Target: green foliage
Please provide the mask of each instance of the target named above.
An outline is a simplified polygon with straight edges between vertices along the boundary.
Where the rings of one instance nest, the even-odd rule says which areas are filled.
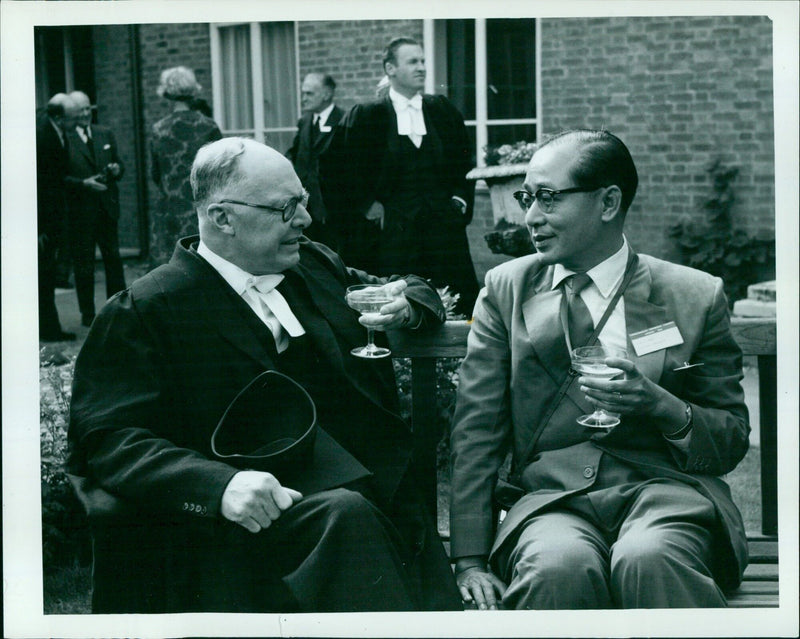
[[[485,240],[489,249],[495,254],[499,254],[508,255],[514,257],[520,257],[535,252],[531,239],[530,232],[526,226],[510,222],[501,218],[495,225],[494,230],[484,235]]]
[[[735,199],[735,193],[732,185],[738,175],[739,168],[725,165],[717,158],[707,170],[711,178],[712,194],[702,205],[704,216],[686,215],[669,229],[669,236],[675,239],[681,251],[683,263],[721,277],[730,303],[745,297],[748,285],[774,276],[775,240],[750,236],[740,229],[734,229],[731,214]]]
[[[484,159],[487,166],[492,166],[514,164],[526,163],[530,160],[537,148],[536,142],[519,141],[513,144],[491,145],[484,147]]]
[[[58,366],[47,363],[48,359],[43,349],[41,354],[43,362],[40,366],[40,436],[42,511],[43,560],[45,571],[50,571],[57,567],[72,564],[77,558],[84,563],[89,561],[90,551],[89,535],[85,516],[64,472],[64,467],[67,451],[67,430],[72,378],[75,358],[69,358],[66,364]]]

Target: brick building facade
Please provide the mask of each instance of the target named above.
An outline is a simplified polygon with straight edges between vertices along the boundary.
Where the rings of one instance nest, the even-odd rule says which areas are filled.
[[[733,212],[734,224],[749,233],[775,234],[772,66],[772,26],[769,18],[754,16],[683,17],[557,18],[540,20],[539,76],[541,100],[540,132],[547,133],[570,127],[603,127],[619,135],[629,145],[640,172],[640,190],[628,217],[627,234],[637,250],[676,260],[676,249],[666,230],[685,213],[702,215],[701,204],[712,192],[707,167],[715,158],[739,168]],[[207,100],[213,103],[210,25],[203,23],[92,27],[98,120],[114,129],[129,173],[121,185],[123,217],[120,228],[121,244],[144,249],[142,226],[156,200],[149,174],[146,137],[153,123],[167,113],[169,105],[154,94],[161,69],[180,64],[194,68]],[[402,33],[423,40],[424,20],[355,20],[296,23],[298,78],[313,70],[332,73],[338,82],[337,101],[343,108],[371,97],[382,74],[380,52],[390,38]],[[469,233],[479,277],[490,265],[507,258],[490,254],[481,237],[493,227],[488,195],[478,188],[476,214]]]

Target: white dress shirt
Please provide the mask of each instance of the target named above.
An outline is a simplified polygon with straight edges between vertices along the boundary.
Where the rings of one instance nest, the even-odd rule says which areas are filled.
[[[580,295],[587,307],[596,326],[601,319],[614,294],[623,280],[630,251],[627,239],[623,237],[623,245],[620,250],[588,271],[591,282],[581,290]],[[620,298],[597,339],[606,347],[627,350],[627,329],[625,317],[625,305],[624,296]],[[566,278],[575,273],[560,264],[555,264],[552,288],[555,289]],[[691,436],[690,432],[681,440],[666,440],[685,452],[687,452]]]
[[[418,93],[409,99],[397,92],[391,87],[389,91],[389,96],[395,111],[397,119],[397,127],[399,135],[407,135],[418,149],[421,145],[423,136],[427,134],[422,109],[422,95]]]
[[[76,126],[76,131],[84,143],[88,145],[89,141],[92,136],[91,131],[89,126],[85,127],[80,126]]]
[[[197,253],[206,260],[247,303],[260,319],[270,330],[275,340],[277,351],[281,353],[288,348],[289,336],[296,337],[305,334],[305,330],[290,308],[284,297],[275,288],[285,277],[281,274],[254,276],[215,253],[200,240]]]
[[[322,132],[326,132],[330,130],[330,127],[326,127],[327,121],[335,105],[331,103],[324,109],[318,113],[315,113],[312,118],[312,124],[318,127],[318,130]]]

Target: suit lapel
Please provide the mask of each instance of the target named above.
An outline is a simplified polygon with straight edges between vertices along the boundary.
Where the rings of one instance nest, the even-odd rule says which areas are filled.
[[[522,311],[529,338],[542,366],[557,385],[561,383],[565,371],[569,365],[569,358],[559,315],[562,294],[560,289],[551,290],[553,270],[550,266],[540,278],[533,284],[528,297],[522,305]]]
[[[313,148],[317,149],[321,147],[327,146],[333,134],[333,130],[341,118],[342,112],[338,107],[334,107],[329,116],[325,124],[331,130],[327,132],[320,131],[314,141]]]
[[[73,148],[77,149],[79,153],[83,156],[93,169],[95,166],[95,159],[88,146],[82,139],[76,131],[70,135],[72,136],[71,141]]]
[[[210,265],[192,250],[188,250],[182,246],[174,257],[175,264],[185,272],[196,284],[190,292],[197,315],[203,318],[220,336],[247,356],[255,360],[265,369],[274,369],[274,342],[266,341],[274,339],[268,330],[255,315],[247,304]]]
[[[669,320],[666,310],[663,306],[650,302],[652,279],[649,267],[640,259],[635,274],[623,296],[625,307],[625,315],[628,338],[628,351],[631,359],[643,375],[656,382],[660,381],[665,358],[665,348],[645,355],[637,356],[633,347],[630,335],[639,331],[659,325]]]

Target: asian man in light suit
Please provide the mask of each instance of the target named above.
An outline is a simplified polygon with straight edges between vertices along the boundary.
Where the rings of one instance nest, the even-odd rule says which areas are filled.
[[[451,547],[462,597],[482,608],[546,609],[724,607],[724,590],[739,584],[748,559],[744,525],[722,476],[733,469],[746,453],[750,428],[741,384],[742,355],[729,330],[728,307],[720,278],[634,252],[623,234],[623,223],[639,182],[633,160],[623,142],[606,131],[579,130],[558,134],[541,145],[530,162],[523,189],[514,195],[524,210],[536,253],[504,264],[489,272],[477,303],[460,380],[452,437]],[[590,316],[590,330],[600,323],[608,307],[612,309],[598,336],[603,345],[627,349],[626,357],[605,360],[625,373],[623,378],[601,380],[570,375],[569,341],[578,312],[562,310],[575,294]],[[509,481],[520,496],[494,531],[493,490],[508,447],[516,458]],[[597,407],[621,414],[621,424],[605,433],[579,426],[575,419]],[[588,286],[573,292],[575,276],[588,275]]]

